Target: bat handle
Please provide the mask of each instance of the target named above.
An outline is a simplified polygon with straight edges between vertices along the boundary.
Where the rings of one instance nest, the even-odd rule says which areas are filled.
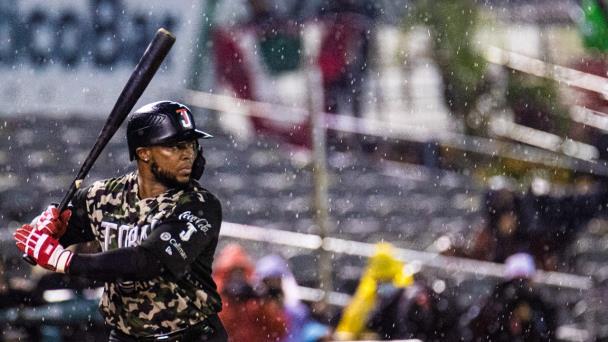
[[[22,259],[29,264],[33,266],[36,266],[36,260],[30,256],[24,253],[21,255],[21,259]],[[68,205],[64,203],[66,203],[70,200],[69,199],[68,197],[67,201],[65,197],[62,202],[63,204],[58,205],[57,203],[51,203],[51,205],[58,207],[61,205],[59,212],[63,212],[67,206]]]

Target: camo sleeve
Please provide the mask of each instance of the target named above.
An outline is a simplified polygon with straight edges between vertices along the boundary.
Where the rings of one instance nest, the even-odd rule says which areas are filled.
[[[60,242],[64,246],[68,246],[73,244],[91,241],[95,239],[90,222],[86,205],[86,197],[90,187],[86,187],[78,190],[75,194],[69,206],[72,211],[72,215],[68,223],[68,227],[65,234],[61,237]]]
[[[142,242],[141,246],[154,254],[174,276],[180,277],[195,259],[209,248],[213,248],[217,242],[221,223],[221,205],[214,196],[205,201],[192,201],[182,204],[178,204],[173,214],[157,226],[147,238]]]

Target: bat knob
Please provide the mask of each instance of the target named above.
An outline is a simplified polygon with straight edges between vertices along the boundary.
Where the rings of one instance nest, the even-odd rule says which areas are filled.
[[[34,266],[36,265],[36,261],[30,256],[26,254],[23,254],[22,257],[22,259],[31,265]]]

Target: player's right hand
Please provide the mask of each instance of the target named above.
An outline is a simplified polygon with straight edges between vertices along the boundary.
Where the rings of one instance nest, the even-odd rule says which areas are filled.
[[[71,210],[67,209],[60,213],[58,209],[53,205],[49,205],[45,211],[35,218],[30,224],[35,229],[41,232],[49,235],[58,240],[64,234],[67,229],[68,222],[72,214]]]
[[[73,254],[72,252],[63,248],[55,238],[34,228],[33,226],[26,224],[19,228],[13,235],[17,246],[21,251],[34,259],[38,265],[50,270],[62,273],[65,273],[69,267]]]

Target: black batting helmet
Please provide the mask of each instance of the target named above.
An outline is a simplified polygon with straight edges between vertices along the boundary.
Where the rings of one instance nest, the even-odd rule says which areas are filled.
[[[159,101],[145,105],[129,115],[127,127],[127,140],[129,151],[130,160],[134,159],[136,154],[135,152],[138,147],[144,147],[180,141],[200,138],[204,139],[211,138],[212,135],[196,129],[192,114],[189,108],[184,105],[177,102],[169,101]]]

